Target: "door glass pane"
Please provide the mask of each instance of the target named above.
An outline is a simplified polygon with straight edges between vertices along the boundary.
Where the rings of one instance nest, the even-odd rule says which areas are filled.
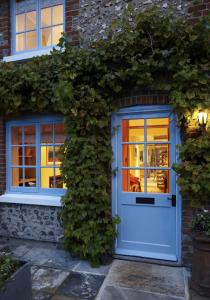
[[[19,166],[23,165],[22,156],[22,147],[13,147],[11,148],[12,156],[12,165],[15,166]]]
[[[36,144],[36,129],[35,125],[32,125],[28,126],[24,126],[24,144]]]
[[[64,129],[64,124],[55,124],[55,143],[64,143],[66,138],[65,132]]]
[[[144,192],[144,170],[122,170],[122,183],[123,191],[126,192]]]
[[[62,24],[63,22],[63,5],[57,5],[59,6],[55,6],[51,9],[53,9],[53,25]]]
[[[147,192],[150,193],[169,193],[170,191],[170,171],[162,170],[147,170]]]
[[[169,155],[169,149],[170,145],[166,144],[148,144],[147,147],[147,166],[150,167],[168,167],[170,166]]]
[[[51,8],[49,7],[47,8],[45,8],[41,10],[41,26],[42,28],[45,27],[51,26]]]
[[[22,168],[12,168],[12,186],[16,186],[17,187],[19,186],[23,186],[23,172]]]
[[[54,168],[41,168],[41,188],[53,188],[54,186]]]
[[[124,144],[122,147],[123,151],[122,163],[124,167],[143,167],[144,165],[144,145],[139,144],[133,145]]]
[[[20,15],[16,15],[16,32],[23,32],[25,29],[25,14],[18,14]]]
[[[16,37],[16,51],[23,51],[25,48],[25,35],[23,34],[17,34]]]
[[[51,28],[45,28],[47,29],[42,29],[41,32],[42,45],[43,47],[50,46],[51,44]]]
[[[26,15],[26,30],[28,31],[36,29],[36,12],[34,11],[30,11],[32,12],[28,12]]]
[[[15,126],[17,127],[12,127],[11,130],[11,141],[12,145],[18,145],[22,144],[22,127],[20,126]]]
[[[52,146],[41,146],[41,166],[53,166],[54,164],[54,147]]]
[[[122,141],[125,142],[143,142],[144,140],[144,120],[142,119],[135,119],[133,120],[123,120],[122,123]]]
[[[34,147],[24,147],[24,165],[31,166],[35,166],[36,164],[36,148]]]
[[[53,45],[57,45],[59,42],[59,38],[60,40],[63,30],[63,25],[59,25],[61,26],[56,26],[52,27],[52,43]]]
[[[24,181],[25,183],[25,187],[36,187],[36,169],[34,168],[25,168],[25,177]]]
[[[169,141],[170,137],[169,136],[169,118],[158,118],[156,119],[147,119],[147,141]]]
[[[27,32],[26,35],[26,46],[28,50],[35,49],[36,47],[36,31],[29,31],[31,32]]]
[[[41,125],[41,144],[52,144],[53,142],[53,125],[45,124],[46,125]]]

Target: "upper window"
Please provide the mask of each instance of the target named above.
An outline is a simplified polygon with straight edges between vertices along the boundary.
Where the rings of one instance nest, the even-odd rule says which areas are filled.
[[[42,49],[47,47],[51,47],[58,44],[61,35],[64,30],[64,0],[14,0],[13,5],[13,12],[14,36],[13,45],[15,53],[19,52]]]
[[[37,192],[49,194],[62,194],[65,186],[61,178],[61,174],[60,167],[61,163],[60,158],[60,151],[65,139],[64,127],[62,120],[56,119],[48,121],[41,119],[33,122],[9,122],[7,126],[7,139],[8,143],[7,147],[8,151],[7,156],[8,160],[7,185],[9,191],[18,192]]]

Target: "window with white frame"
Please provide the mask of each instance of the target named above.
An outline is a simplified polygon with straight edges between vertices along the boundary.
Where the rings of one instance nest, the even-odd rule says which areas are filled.
[[[64,131],[64,127],[62,119],[56,118],[45,119],[41,118],[28,121],[11,121],[7,123],[7,190],[13,192],[26,192],[57,195],[65,193],[65,185],[62,180],[60,168],[61,164],[60,156],[61,148],[62,147],[66,137]]]
[[[64,0],[13,0],[12,12],[13,36],[13,52],[15,53],[34,50],[38,50],[57,45],[64,29]]]

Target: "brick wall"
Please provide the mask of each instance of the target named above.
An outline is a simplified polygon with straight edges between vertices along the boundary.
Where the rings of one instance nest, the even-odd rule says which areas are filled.
[[[209,14],[210,10],[210,0],[198,0],[197,3],[191,1],[192,3],[189,8],[190,19],[194,22],[195,22],[204,16],[207,16]]]
[[[10,21],[9,10],[9,1],[7,0],[0,0],[0,59],[5,56],[9,55],[10,53],[10,30],[9,25]]]

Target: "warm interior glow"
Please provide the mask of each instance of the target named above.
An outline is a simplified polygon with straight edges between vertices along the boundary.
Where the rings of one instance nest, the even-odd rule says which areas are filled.
[[[170,183],[170,171],[158,169],[161,168],[170,167],[170,143],[166,143],[170,141],[170,122],[169,118],[155,118],[144,120],[145,119],[123,120],[122,123],[122,166],[129,168],[122,171],[122,179],[123,191],[132,192],[144,192],[146,191],[152,193],[169,193]],[[155,168],[153,170],[146,169],[149,167]],[[137,169],[133,170],[134,167],[143,169]]]

